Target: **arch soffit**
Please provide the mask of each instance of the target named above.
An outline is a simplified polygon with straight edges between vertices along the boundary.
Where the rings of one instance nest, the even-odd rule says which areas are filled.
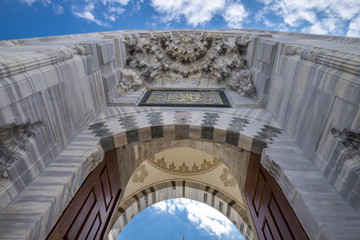
[[[223,145],[211,142],[206,142],[199,140],[184,139],[182,140],[171,140],[161,139],[159,140],[149,141],[137,144],[134,144],[123,147],[117,148],[117,152],[120,174],[123,190],[127,186],[133,173],[137,168],[139,166],[150,157],[157,153],[170,149],[180,147],[186,147],[191,148],[205,152],[215,157],[228,168],[235,179],[242,199],[239,199],[240,202],[245,202],[244,191],[247,172],[250,156],[250,152],[227,145]]]

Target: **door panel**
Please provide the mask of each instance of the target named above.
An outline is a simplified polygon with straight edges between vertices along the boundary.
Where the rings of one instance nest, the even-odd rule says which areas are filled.
[[[259,239],[282,239],[286,240],[297,239],[308,239],[306,234],[283,193],[274,178],[270,175],[268,171],[261,166],[260,161],[260,155],[255,154],[251,154],[245,190],[246,199],[254,222]]]
[[[116,150],[113,150],[106,152],[103,160],[88,177],[68,206],[48,237],[49,240],[56,239],[74,240],[77,239],[81,240],[84,239],[102,239],[115,207],[121,191],[121,187],[116,154]]]

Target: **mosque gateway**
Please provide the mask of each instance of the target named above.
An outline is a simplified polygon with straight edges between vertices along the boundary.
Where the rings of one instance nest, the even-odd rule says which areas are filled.
[[[355,38],[248,30],[179,30],[143,31],[120,31],[16,40],[0,42],[0,239],[115,239],[134,216],[153,204],[170,198],[188,198],[204,203],[218,210],[232,222],[247,239],[360,239],[360,38]]]

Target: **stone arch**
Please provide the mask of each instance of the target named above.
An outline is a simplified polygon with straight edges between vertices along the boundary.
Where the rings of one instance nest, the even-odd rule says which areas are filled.
[[[251,118],[238,114],[225,115],[226,120],[222,121],[221,111],[215,110],[193,112],[187,111],[172,111],[166,112],[166,117],[162,111],[144,109],[144,111],[131,114],[123,115],[115,110],[109,113],[106,117],[91,125],[89,129],[96,136],[101,137],[100,143],[105,152],[112,149],[117,149],[118,161],[121,181],[123,188],[127,185],[131,175],[140,164],[149,157],[154,154],[170,148],[179,147],[188,147],[209,153],[225,164],[228,168],[233,170],[232,173],[238,183],[242,199],[246,209],[248,209],[245,197],[245,183],[248,165],[250,157],[250,153],[261,154],[263,149],[267,146],[267,142],[272,140],[282,131],[274,126],[270,126],[268,122],[259,121],[255,116]],[[251,217],[249,217],[250,226],[254,229]]]
[[[132,174],[139,165],[148,158],[156,153],[175,147],[187,147],[206,152],[214,156],[223,163],[230,169],[232,169],[232,174],[235,178],[238,184],[241,196],[243,197],[242,201],[245,202],[245,194],[244,190],[247,171],[250,156],[250,152],[231,146],[198,140],[184,139],[180,140],[157,140],[124,146],[117,149],[118,162],[120,171],[120,178],[124,189]]]
[[[108,240],[116,240],[119,234],[132,219],[139,213],[152,205],[165,200],[176,198],[184,198],[194,200],[205,204],[217,210],[229,219],[237,228],[246,239],[254,239],[254,235],[249,225],[245,208],[239,203],[234,201],[225,193],[219,189],[215,189],[199,182],[189,181],[167,181],[156,185],[139,190],[138,192],[126,200],[119,208],[115,218],[116,219],[108,236]]]

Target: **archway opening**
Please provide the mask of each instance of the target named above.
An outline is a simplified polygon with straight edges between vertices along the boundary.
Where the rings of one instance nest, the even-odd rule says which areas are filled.
[[[149,153],[139,161],[133,161],[134,157],[124,158],[119,158],[119,163],[125,167],[120,169],[129,169],[129,166],[136,166],[130,175],[125,179],[124,190],[121,201],[118,206],[109,235],[109,239],[115,240],[120,233],[134,218],[138,214],[146,209],[150,206],[168,199],[179,198],[185,198],[201,202],[217,210],[232,222],[246,239],[251,239],[254,237],[250,226],[245,204],[243,200],[244,174],[246,171],[250,153],[233,148],[225,148],[220,151],[214,151],[217,147],[212,143],[205,142],[200,144],[200,148],[187,144],[189,141],[180,141],[186,144],[174,146]],[[135,158],[136,159],[149,149],[155,150],[149,146],[144,145],[134,148]],[[131,148],[118,149],[118,156],[127,156]],[[222,160],[227,160],[236,172],[231,171]],[[234,159],[238,161],[229,162]]]
[[[203,203],[194,200],[182,198],[174,198],[159,202],[147,208],[132,219],[122,231],[117,238],[117,240],[140,239],[180,239],[195,239],[200,240],[217,239],[221,240],[224,239],[244,240],[245,239],[235,225],[224,215],[215,209]]]

